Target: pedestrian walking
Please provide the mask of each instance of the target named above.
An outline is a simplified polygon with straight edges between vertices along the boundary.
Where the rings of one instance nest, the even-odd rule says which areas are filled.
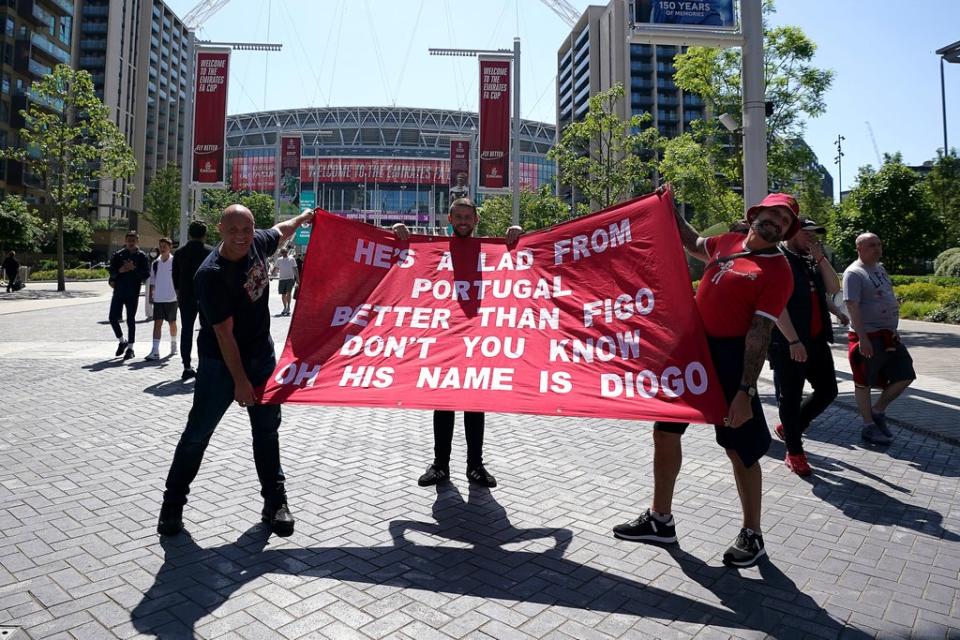
[[[281,420],[280,405],[258,404],[255,391],[275,370],[276,358],[270,331],[268,257],[304,223],[313,220],[313,212],[307,212],[265,230],[255,230],[253,214],[243,205],[234,204],[225,209],[217,226],[223,241],[206,257],[196,274],[195,279],[201,326],[197,342],[199,359],[192,407],[169,469],[157,530],[161,535],[175,535],[183,529],[182,512],[211,436],[232,402],[246,409],[250,419],[253,441],[253,456],[263,499],[261,518],[275,534],[285,536],[294,533],[294,519],[289,510],[280,458],[278,430]]]
[[[791,294],[793,283],[789,265],[776,246],[779,241],[793,237],[799,227],[799,206],[792,196],[776,192],[748,210],[747,217],[750,227],[746,235],[735,232],[709,238],[702,237],[675,211],[683,245],[688,253],[707,263],[696,296],[713,362],[730,409],[722,424],[715,425],[716,441],[725,449],[732,466],[743,514],[742,527],[734,542],[723,555],[723,564],[740,567],[751,566],[766,554],[761,528],[762,473],[759,461],[768,449],[771,439],[755,385],[765,359],[773,325],[782,312]],[[613,534],[620,539],[659,543],[675,543],[677,539],[672,504],[675,483],[682,464],[681,437],[689,425],[682,423],[655,422],[654,427],[654,489],[651,507],[634,520],[614,527]]]
[[[138,247],[139,239],[138,231],[130,230],[125,234],[125,246],[113,254],[110,259],[108,284],[113,289],[109,314],[109,322],[119,342],[115,355],[126,360],[135,356],[134,349],[136,326],[136,315],[142,283],[150,277],[149,262],[146,254]],[[123,313],[126,317],[127,335],[123,334],[120,322]]]
[[[843,324],[847,320],[832,304],[832,297],[841,290],[839,278],[824,254],[821,239],[825,232],[824,227],[809,219],[803,219],[797,234],[780,246],[790,266],[793,278],[793,292],[773,331],[769,351],[769,359],[773,372],[780,422],[773,431],[786,445],[785,466],[799,476],[808,476],[811,471],[802,443],[802,435],[810,425],[836,398],[838,391],[836,376],[830,344],[834,341],[830,311],[840,314]],[[804,399],[803,389],[806,381],[810,383],[813,392]]]
[[[280,256],[276,262],[276,270],[278,277],[278,290],[281,296],[283,307],[280,316],[290,316],[291,297],[294,287],[299,281],[299,274],[296,259],[288,255],[288,248],[283,248],[280,252]]]
[[[177,355],[177,300],[173,280],[173,271],[174,257],[171,252],[172,246],[171,240],[165,237],[160,239],[159,243],[160,255],[152,262],[148,290],[148,298],[153,307],[153,316],[154,324],[152,350],[144,359],[151,361],[160,360],[159,348],[162,336],[162,327],[164,320],[169,324],[170,346],[170,356]]]
[[[435,455],[434,460],[418,480],[419,486],[430,486],[450,479],[449,460],[451,454],[455,415],[453,411],[445,411],[435,410],[433,416],[434,445]],[[473,412],[465,411],[464,416],[464,423],[467,448],[467,464],[466,475],[469,481],[486,487],[495,487],[497,483],[495,477],[485,469],[483,462],[483,444],[485,425],[485,414],[481,412]],[[461,198],[454,201],[449,208],[448,221],[452,226],[454,235],[450,242],[470,238],[479,222],[479,217],[475,203],[470,198]],[[397,223],[391,228],[399,241],[406,241],[409,237],[409,231],[403,223]],[[510,226],[505,235],[508,246],[514,244],[522,232],[520,226]]]
[[[7,280],[6,290],[7,292],[16,291],[16,285],[18,277],[20,265],[19,261],[17,260],[15,251],[11,250],[3,260],[2,267]]]
[[[885,445],[892,442],[892,432],[887,423],[886,409],[911,383],[916,377],[911,356],[901,341],[899,333],[899,303],[894,292],[892,283],[880,260],[882,256],[882,241],[877,235],[869,232],[858,236],[856,240],[858,259],[848,266],[843,275],[843,297],[850,317],[851,330],[848,334],[849,345],[848,355],[853,375],[856,401],[862,420],[861,436],[865,441]],[[872,401],[872,387],[882,390],[876,401]]]
[[[205,241],[207,233],[206,223],[197,220],[191,222],[188,228],[189,241],[174,251],[173,274],[173,282],[176,292],[181,321],[180,351],[183,368],[181,379],[185,381],[196,376],[196,372],[192,367],[192,354],[194,326],[198,313],[198,306],[194,281],[195,274],[212,249]]]

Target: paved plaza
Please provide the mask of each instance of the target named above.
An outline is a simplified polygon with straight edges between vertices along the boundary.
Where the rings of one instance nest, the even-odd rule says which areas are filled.
[[[747,570],[725,569],[719,558],[739,530],[739,508],[729,463],[708,427],[690,427],[675,504],[680,545],[664,548],[615,540],[609,530],[650,504],[652,449],[649,422],[489,414],[484,453],[500,485],[488,491],[467,484],[460,422],[455,437],[452,485],[420,489],[415,480],[433,456],[430,412],[290,406],[283,409],[281,449],[297,530],[291,538],[270,537],[259,522],[260,502],[246,414],[232,407],[214,436],[184,514],[188,534],[162,540],[155,534],[162,484],[191,401],[192,383],[181,384],[179,359],[146,362],[151,323],[138,324],[137,358],[126,363],[112,357],[116,344],[106,320],[108,291],[103,283],[71,284],[66,300],[40,284],[0,299],[0,367],[4,373],[0,427],[0,638],[228,638],[293,640],[303,638],[551,638],[960,638],[960,374],[960,327],[904,322],[905,342],[914,353],[920,378],[903,402],[893,407],[895,441],[887,448],[861,442],[845,359],[837,358],[841,400],[811,427],[806,446],[815,475],[803,480],[783,468],[784,445],[775,439],[764,468],[764,536],[770,558]],[[769,423],[777,422],[769,381],[761,386]],[[290,319],[273,318],[274,336],[282,344]]]

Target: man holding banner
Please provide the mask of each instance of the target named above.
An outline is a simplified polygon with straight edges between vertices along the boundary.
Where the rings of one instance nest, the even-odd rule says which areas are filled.
[[[760,527],[762,482],[759,460],[766,452],[771,440],[757,393],[756,382],[764,362],[773,327],[791,294],[793,283],[789,264],[777,247],[778,242],[791,238],[799,228],[799,206],[792,196],[778,193],[768,195],[761,203],[750,208],[746,217],[751,226],[745,238],[742,233],[728,233],[717,237],[703,238],[675,210],[675,215],[684,249],[707,264],[697,292],[696,300],[707,336],[711,354],[729,409],[723,424],[715,426],[717,442],[725,449],[732,465],[743,512],[743,526],[732,546],[724,553],[723,562],[729,566],[748,567],[766,554]],[[634,520],[614,527],[614,535],[621,539],[660,543],[675,543],[677,539],[672,511],[674,487],[682,462],[681,438],[687,427],[687,423],[655,422],[654,427],[654,494],[651,507]]]
[[[418,481],[419,486],[431,486],[450,479],[449,462],[451,454],[455,412],[435,410],[433,418],[435,459]],[[482,451],[485,421],[485,414],[481,412],[464,411],[465,434],[467,445],[467,468],[466,475],[469,481],[490,488],[497,486],[496,479],[484,468]],[[476,204],[470,198],[459,198],[450,204],[448,219],[456,238],[470,238],[479,222]],[[506,245],[514,245],[522,232],[522,227],[512,226],[506,230]],[[397,239],[404,243],[409,237],[409,232],[405,224],[399,223],[391,227]]]
[[[266,230],[255,230],[253,214],[246,207],[236,204],[225,208],[218,226],[222,241],[201,264],[195,276],[196,292],[200,310],[201,327],[197,342],[199,359],[193,404],[168,474],[157,530],[162,535],[176,535],[183,529],[182,512],[192,482],[196,477],[209,440],[232,401],[247,409],[252,429],[254,459],[264,501],[262,519],[276,535],[285,536],[293,534],[294,520],[288,508],[279,450],[278,430],[281,420],[280,406],[276,404],[258,404],[255,388],[264,384],[274,371],[276,360],[270,330],[268,257],[303,224],[311,222],[314,214],[311,210]]]

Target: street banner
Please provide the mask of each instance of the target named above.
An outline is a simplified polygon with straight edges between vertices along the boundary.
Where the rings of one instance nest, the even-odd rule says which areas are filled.
[[[470,138],[450,138],[450,144],[449,171],[450,177],[449,190],[450,202],[470,195]]]
[[[299,208],[301,173],[301,151],[302,141],[300,136],[281,136],[280,164],[281,168],[280,173],[281,177],[280,188],[280,216],[284,218],[299,214]]]
[[[196,70],[193,137],[192,182],[206,185],[223,183],[225,176],[225,142],[228,80],[229,76],[229,50],[224,49],[218,50],[205,49],[196,53]]]
[[[236,191],[253,191],[274,194],[276,175],[276,160],[273,154],[260,156],[234,157],[229,160],[231,167],[231,188]]]
[[[664,191],[521,237],[517,244],[508,248],[503,239],[414,236],[402,244],[390,232],[318,210],[313,227],[300,297],[277,369],[261,390],[261,402],[479,411],[721,423],[727,408],[714,372],[674,218],[671,194]]]
[[[355,183],[360,182],[417,185],[445,185],[449,183],[449,161],[441,159],[391,158],[309,157],[303,159],[301,165],[301,180],[307,183]]]
[[[731,29],[737,27],[733,0],[634,0],[634,22],[662,26],[675,25],[679,27],[720,28]]]
[[[509,187],[510,135],[510,60],[501,58],[479,58],[480,73],[479,130],[480,173],[479,184],[480,188],[501,189]]]

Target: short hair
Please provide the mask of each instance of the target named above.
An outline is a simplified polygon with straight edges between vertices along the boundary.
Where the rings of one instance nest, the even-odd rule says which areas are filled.
[[[201,239],[205,237],[207,233],[207,226],[203,221],[195,220],[189,224],[188,233],[189,237],[195,239]]]
[[[864,232],[857,236],[855,242],[855,246],[859,248],[863,242],[867,240],[873,238],[877,238],[879,241],[879,237],[875,233],[869,232]]]
[[[455,208],[460,207],[466,207],[472,209],[475,214],[477,213],[477,206],[472,199],[465,197],[454,200],[450,205],[447,213],[452,214]]]
[[[139,238],[139,234],[138,233],[135,229],[131,229],[126,232],[125,237],[132,237]]]
[[[169,238],[165,237],[161,237],[158,242],[158,244],[162,244],[165,243],[172,246],[172,242]]]

